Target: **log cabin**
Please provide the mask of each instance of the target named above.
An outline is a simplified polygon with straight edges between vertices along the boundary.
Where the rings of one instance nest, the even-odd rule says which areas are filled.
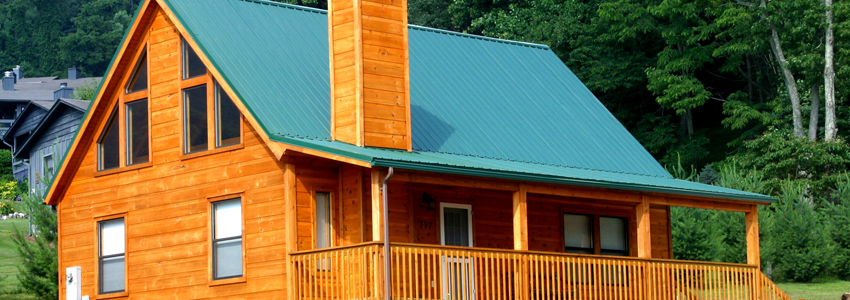
[[[348,299],[790,299],[760,272],[758,207],[774,201],[767,196],[673,179],[609,112],[547,46],[489,38],[407,24],[406,0],[329,0],[327,11],[260,0],[143,0],[44,199],[58,207],[60,294],[67,299],[200,299],[213,298],[337,300]],[[670,206],[732,211],[746,215],[747,264],[738,264],[672,260]]]

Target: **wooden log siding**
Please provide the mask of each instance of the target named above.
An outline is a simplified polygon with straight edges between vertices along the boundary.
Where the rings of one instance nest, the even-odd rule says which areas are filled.
[[[613,300],[652,299],[665,300],[681,299],[792,300],[754,266],[737,264],[598,256],[491,249],[392,243],[391,247],[393,299],[502,300],[561,300],[586,299]],[[355,299],[376,299],[374,280],[381,278],[379,261],[383,252],[381,243],[370,242],[363,244],[316,251],[293,253],[292,261],[298,280],[293,282],[298,288],[295,299],[326,300]]]
[[[183,299],[239,296],[265,299],[286,298],[285,272],[287,268],[284,205],[285,194],[284,179],[286,160],[278,161],[258,132],[246,122],[242,133],[242,148],[188,159],[181,158],[180,135],[181,93],[176,83],[180,75],[180,45],[178,31],[163,12],[155,7],[140,31],[145,32],[156,26],[151,35],[149,55],[158,65],[151,64],[150,108],[151,112],[151,166],[107,175],[96,175],[96,138],[84,138],[78,150],[85,154],[59,205],[60,269],[80,265],[83,271],[82,290],[84,295],[96,296],[97,281],[95,277],[97,236],[93,229],[95,217],[127,212],[126,224],[128,235],[126,271],[129,284],[126,289],[132,297],[156,299],[167,298]],[[209,277],[210,218],[207,212],[208,198],[239,193],[243,195],[245,282],[213,287]],[[303,182],[335,172],[305,172],[318,166],[310,159],[293,159]],[[133,41],[133,52],[145,42]],[[115,91],[123,91],[122,85],[109,85]],[[326,181],[335,187],[336,175],[329,175],[332,180]],[[60,294],[65,294],[64,285],[60,283]],[[116,99],[112,95],[103,99]],[[312,182],[325,182],[320,178]]]

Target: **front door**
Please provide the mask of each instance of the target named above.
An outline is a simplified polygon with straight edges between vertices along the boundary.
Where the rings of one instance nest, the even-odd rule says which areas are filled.
[[[463,255],[451,256],[443,256],[441,261],[443,299],[462,300],[475,300],[475,267],[474,258]],[[472,247],[472,211],[470,205],[446,203],[441,203],[440,208],[440,216],[441,244],[451,246]]]

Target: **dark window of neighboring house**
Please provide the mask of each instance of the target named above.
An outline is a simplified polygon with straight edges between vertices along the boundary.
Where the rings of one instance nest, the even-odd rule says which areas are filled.
[[[147,68],[146,53],[142,53],[140,56],[132,76],[128,82],[126,89],[126,93],[128,94],[145,90],[147,89],[148,76],[147,72]]]
[[[193,78],[199,76],[206,74],[206,67],[195,52],[188,44],[184,39],[182,44],[183,46],[183,79]]]
[[[608,217],[601,216],[599,220],[600,224],[600,247],[602,255],[629,256],[628,237],[628,218]]]
[[[212,209],[213,213],[212,222],[213,228],[212,232],[213,240],[212,246],[213,272],[213,280],[240,277],[243,275],[242,234],[242,215],[241,198],[222,201],[212,202]]]
[[[564,214],[565,252],[569,253],[590,254],[594,254],[595,252],[593,237],[593,215],[573,214]]]
[[[225,146],[239,144],[241,136],[241,124],[240,120],[241,116],[240,112],[228,95],[222,90],[220,85],[216,82],[216,105],[215,109],[216,113],[216,147],[220,147]]]
[[[125,291],[125,239],[124,218],[119,218],[98,222],[98,253],[99,283],[99,294],[105,294],[121,292]]]
[[[127,124],[127,165],[132,165],[141,163],[145,163],[149,161],[149,144],[148,121],[148,103],[147,99],[141,99],[126,104],[125,109]]]
[[[99,158],[98,160],[99,170],[106,170],[119,167],[119,132],[117,119],[118,107],[116,106],[113,110],[109,118],[98,142],[98,154]]]
[[[52,153],[44,156],[43,163],[43,176],[45,176],[45,181],[49,181],[53,177],[55,168],[54,163],[53,155]]]
[[[200,85],[195,87],[190,88],[183,90],[184,98],[184,111],[185,153],[191,153],[208,150],[207,111],[207,94],[206,85]]]

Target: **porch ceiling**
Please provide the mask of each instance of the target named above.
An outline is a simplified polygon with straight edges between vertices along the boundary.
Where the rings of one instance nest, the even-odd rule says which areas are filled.
[[[704,184],[658,176],[650,176],[539,164],[507,160],[433,152],[415,151],[411,152],[381,148],[359,147],[341,142],[279,136],[272,135],[271,140],[364,162],[377,167],[392,167],[401,169],[472,176],[573,185],[579,186],[617,189],[685,196],[707,197],[719,199],[771,203],[777,201],[769,196]]]

